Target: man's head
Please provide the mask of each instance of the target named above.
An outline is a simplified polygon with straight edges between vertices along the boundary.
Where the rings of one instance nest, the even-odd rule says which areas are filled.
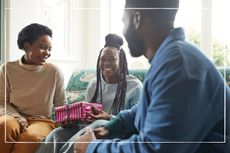
[[[165,33],[171,28],[173,28],[173,26],[177,10],[178,10],[179,4],[179,0],[126,0],[125,9],[123,17],[124,26],[123,33],[128,43],[130,50],[132,56],[136,57],[147,54],[146,53],[147,48],[148,50],[149,45],[146,39],[150,39],[152,37],[149,35],[154,35],[155,38],[161,37],[159,35],[161,31],[161,33]],[[160,41],[158,40],[152,40],[155,41]]]

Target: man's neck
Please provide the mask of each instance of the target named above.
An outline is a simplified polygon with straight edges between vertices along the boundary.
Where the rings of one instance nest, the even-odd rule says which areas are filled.
[[[149,60],[153,58],[156,52],[162,43],[168,35],[171,28],[166,28],[168,29],[161,30],[157,30],[154,32],[153,33],[151,38],[148,39],[150,40],[145,42],[147,42],[146,44],[147,48],[146,46],[146,52],[144,56]]]

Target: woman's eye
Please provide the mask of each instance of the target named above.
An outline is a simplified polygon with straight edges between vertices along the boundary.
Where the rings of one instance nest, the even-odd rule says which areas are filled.
[[[41,50],[46,50],[46,47],[40,47]]]
[[[46,50],[50,52],[52,49],[53,48],[49,48],[46,46],[42,46],[41,45],[40,50],[45,51],[46,51]]]

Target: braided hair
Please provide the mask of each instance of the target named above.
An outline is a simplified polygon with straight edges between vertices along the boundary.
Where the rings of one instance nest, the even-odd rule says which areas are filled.
[[[117,114],[123,109],[124,109],[125,100],[126,90],[127,84],[126,75],[128,75],[128,69],[126,56],[124,50],[120,47],[123,45],[123,41],[121,37],[115,34],[108,34],[105,38],[106,44],[105,42],[104,48],[103,47],[100,51],[97,61],[97,65],[96,76],[97,77],[96,88],[93,98],[92,97],[91,102],[95,102],[96,101],[100,88],[100,92],[101,102],[103,102],[102,99],[102,94],[101,77],[101,73],[100,66],[99,66],[101,54],[103,50],[105,47],[114,47],[118,50],[119,54],[119,74],[120,80],[117,87],[115,97],[113,101],[113,103],[109,113],[112,114],[116,115]]]

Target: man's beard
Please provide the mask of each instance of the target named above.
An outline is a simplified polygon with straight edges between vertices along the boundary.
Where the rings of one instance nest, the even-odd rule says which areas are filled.
[[[138,37],[135,31],[134,26],[133,24],[129,24],[128,28],[127,26],[127,30],[125,36],[125,37],[128,43],[128,46],[130,50],[130,54],[134,57],[138,57],[142,55],[144,55],[145,51],[146,53],[146,48],[145,48],[143,40]]]

